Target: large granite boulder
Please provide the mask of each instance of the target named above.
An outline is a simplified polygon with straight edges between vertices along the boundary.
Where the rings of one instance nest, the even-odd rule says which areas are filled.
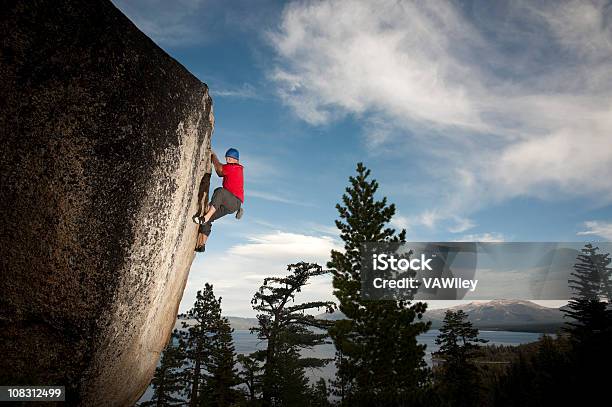
[[[92,0],[50,1],[4,1],[0,18],[0,128],[2,143],[0,169],[1,222],[0,269],[0,384],[66,385],[71,405],[132,405],[146,389],[160,355],[169,338],[194,254],[197,229],[190,219],[199,208],[198,195],[207,198],[210,163],[210,139],[213,128],[212,104],[208,88],[143,34],[109,1]]]

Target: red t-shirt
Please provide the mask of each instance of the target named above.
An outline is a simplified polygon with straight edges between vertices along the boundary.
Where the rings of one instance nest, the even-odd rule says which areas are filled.
[[[244,190],[243,171],[243,167],[239,164],[224,164],[222,168],[223,168],[223,182],[222,186],[233,194],[243,202],[244,202]]]

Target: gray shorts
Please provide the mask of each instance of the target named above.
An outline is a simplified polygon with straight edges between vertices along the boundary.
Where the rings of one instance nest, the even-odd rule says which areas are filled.
[[[208,222],[200,225],[200,232],[209,237],[211,230],[212,222],[226,215],[237,212],[240,209],[242,201],[229,191],[221,187],[219,187],[214,190],[211,200],[210,205],[215,207],[216,211]]]

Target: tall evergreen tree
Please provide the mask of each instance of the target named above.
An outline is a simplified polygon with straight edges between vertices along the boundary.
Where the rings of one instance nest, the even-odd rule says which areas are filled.
[[[440,404],[446,406],[463,406],[470,407],[478,404],[480,394],[479,371],[470,359],[476,356],[479,345],[488,341],[478,338],[479,332],[468,319],[467,314],[461,310],[456,311],[448,310],[445,315],[440,333],[436,339],[436,344],[440,345],[440,350],[434,355],[442,358],[443,364],[434,370],[436,394],[440,399]]]
[[[221,317],[220,302],[215,298],[212,285],[206,283],[204,289],[197,292],[196,299],[194,306],[185,314],[179,316],[185,320],[182,324],[184,330],[182,333],[182,340],[186,349],[187,367],[184,372],[185,378],[188,385],[185,389],[185,393],[189,400],[190,407],[198,407],[202,403],[204,393],[202,389],[205,378],[205,374],[204,367],[211,353],[212,343],[212,337],[214,326]]]
[[[174,343],[178,333],[174,332],[169,343],[162,354],[159,366],[157,367],[153,378],[151,382],[153,389],[153,394],[152,399],[139,405],[144,406],[158,406],[156,407],[167,406],[184,405],[185,401],[182,398],[178,397],[183,388],[182,372],[185,362],[185,355],[181,345]]]
[[[575,292],[564,312],[569,320],[566,325],[565,331],[569,336],[572,345],[571,358],[573,381],[574,385],[582,390],[585,395],[581,401],[590,400],[595,401],[598,397],[605,396],[608,391],[607,377],[600,375],[592,367],[595,362],[600,366],[612,366],[612,308],[610,294],[610,287],[612,283],[612,270],[609,266],[611,261],[608,253],[600,254],[598,248],[589,243],[585,245],[578,257],[570,281],[570,285]]]
[[[375,200],[378,182],[369,179],[370,171],[359,162],[356,175],[349,178],[350,184],[342,198],[342,204],[335,205],[341,218],[335,222],[344,243],[344,252],[332,251],[328,267],[332,269],[334,292],[339,301],[339,308],[347,319],[337,321],[329,331],[337,350],[337,379],[335,383],[335,394],[341,397],[342,405],[357,406],[386,406],[405,405],[418,400],[429,379],[429,372],[424,360],[425,346],[417,343],[417,336],[428,330],[430,324],[420,320],[426,309],[426,303],[401,300],[393,301],[367,301],[360,298],[361,282],[361,263],[360,249],[363,244],[373,242],[405,242],[405,229],[399,233],[387,226],[395,213],[395,206],[387,203],[386,198]]]
[[[252,299],[253,309],[258,312],[259,325],[251,330],[268,343],[265,350],[258,352],[254,355],[263,362],[262,397],[264,406],[283,406],[308,405],[308,382],[304,374],[304,368],[318,368],[324,366],[328,361],[322,359],[301,357],[299,350],[310,349],[317,345],[323,344],[326,334],[314,332],[311,328],[327,329],[330,323],[305,313],[312,310],[323,308],[331,312],[334,303],[326,301],[319,301],[294,304],[296,294],[302,290],[310,278],[328,273],[316,264],[301,262],[288,266],[289,275],[282,277],[273,277],[265,278],[262,286]]]
[[[266,385],[269,385],[271,403],[267,405],[266,398],[264,398],[264,405],[289,407],[292,406],[307,406],[310,401],[309,381],[305,373],[305,368],[318,368],[323,366],[325,362],[321,359],[306,359],[301,357],[298,348],[285,339],[282,333],[278,338],[277,345],[273,361],[274,367],[270,376],[264,376],[264,391],[266,391]]]
[[[183,318],[183,330],[180,339],[185,349],[187,364],[183,374],[187,383],[184,392],[189,400],[189,405],[194,407],[202,405],[227,406],[234,402],[237,393],[233,387],[239,383],[234,366],[235,354],[228,320],[221,317],[221,298],[215,298],[212,285],[206,283],[204,289],[197,292],[196,300],[192,309],[179,317]]]
[[[241,366],[241,369],[238,374],[241,383],[245,384],[247,392],[246,397],[247,402],[245,404],[250,407],[256,407],[260,405],[260,401],[259,397],[261,393],[261,372],[262,368],[259,361],[256,359],[255,355],[238,355],[237,359]]]
[[[607,340],[605,335],[611,328],[612,315],[609,306],[611,301],[610,290],[612,286],[612,270],[609,266],[611,261],[608,253],[604,254],[598,253],[599,249],[588,242],[577,257],[577,262],[574,266],[574,271],[569,282],[574,294],[567,307],[564,311],[568,320],[566,329],[577,346],[585,345],[586,347],[597,346],[601,340]]]
[[[230,326],[228,318],[220,318],[214,326],[212,330],[212,339],[210,356],[206,361],[204,365],[207,373],[206,387],[206,394],[204,398],[207,406],[218,407],[227,407],[235,404],[239,397],[239,393],[235,388],[239,383],[239,379],[237,375],[237,370],[235,366],[236,356],[232,336],[233,329]]]
[[[452,311],[454,310],[447,310],[443,321],[443,325],[440,329],[440,333],[436,339],[436,344],[440,345],[440,350],[436,353],[448,360],[456,360],[463,361],[473,356],[479,347],[478,343],[486,343],[486,340],[478,338],[479,332],[468,319],[468,315],[462,310]]]
[[[521,353],[520,358],[512,362],[506,374],[502,376],[494,390],[494,405],[505,406],[522,406],[595,405],[608,397],[608,377],[601,373],[601,367],[606,368],[612,364],[612,317],[610,288],[612,284],[612,273],[609,254],[599,253],[599,248],[589,243],[585,245],[579,254],[569,283],[573,293],[568,305],[563,310],[568,320],[562,333],[555,339],[544,337],[539,342],[538,351],[532,354]]]
[[[320,378],[316,383],[311,386],[311,396],[309,406],[312,407],[331,407],[331,404],[328,398],[329,394],[326,382],[324,378]]]

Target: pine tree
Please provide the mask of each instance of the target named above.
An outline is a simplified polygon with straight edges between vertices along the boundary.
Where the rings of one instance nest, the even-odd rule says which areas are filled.
[[[331,405],[328,398],[328,391],[326,382],[324,378],[320,378],[316,383],[311,386],[311,396],[309,406],[312,407],[330,407]]]
[[[599,397],[606,397],[608,389],[607,378],[596,373],[591,366],[596,361],[599,366],[612,366],[612,314],[610,292],[610,288],[612,280],[612,270],[609,266],[611,261],[608,253],[604,254],[598,253],[599,248],[587,243],[577,258],[572,277],[569,282],[574,294],[565,312],[566,316],[570,321],[566,323],[565,332],[569,335],[572,346],[571,355],[571,371],[573,375],[573,384],[582,390],[586,397],[581,400],[595,400]]]
[[[306,405],[308,401],[308,382],[304,374],[304,368],[318,368],[323,366],[329,361],[321,359],[301,357],[299,350],[310,349],[325,342],[326,333],[315,333],[310,328],[328,329],[330,323],[305,313],[308,311],[323,308],[331,312],[334,303],[326,301],[319,301],[294,304],[296,294],[302,290],[310,278],[328,273],[318,265],[301,262],[288,266],[289,275],[285,277],[273,277],[265,278],[262,286],[252,299],[253,309],[258,312],[259,325],[251,330],[268,343],[265,350],[256,352],[254,356],[263,362],[262,394],[263,406],[283,406]]]
[[[157,367],[151,383],[154,391],[151,400],[140,404],[142,406],[165,406],[184,405],[184,400],[178,397],[183,387],[182,376],[182,369],[185,363],[185,357],[184,350],[180,344],[173,343],[177,338],[177,333],[174,332],[169,343],[162,354],[159,366]]]
[[[453,359],[453,360],[464,361],[475,354],[475,352],[479,347],[478,343],[486,343],[486,340],[478,338],[479,333],[478,329],[473,327],[472,323],[468,319],[468,315],[462,310],[455,311],[451,310],[447,310],[443,321],[443,325],[440,330],[440,333],[436,339],[436,344],[440,345],[440,349],[437,353],[448,360]]]
[[[237,359],[241,366],[241,369],[238,374],[241,383],[245,384],[247,392],[246,397],[247,400],[246,405],[252,407],[260,406],[259,397],[261,393],[261,372],[262,368],[259,362],[255,357],[255,355],[238,355]]]
[[[226,407],[235,404],[239,397],[239,392],[234,388],[239,384],[239,380],[235,363],[236,356],[232,336],[233,329],[230,326],[228,318],[220,318],[212,329],[212,339],[210,356],[203,365],[208,374],[206,382],[206,394],[204,397],[207,401],[206,405],[214,407]],[[219,298],[219,306],[221,301]]]
[[[271,376],[264,376],[264,384],[271,384],[270,390],[271,398],[271,406],[307,406],[310,401],[309,381],[305,374],[305,368],[320,367],[324,364],[324,360],[302,358],[297,347],[291,344],[282,337],[285,335],[280,335],[274,357],[274,368]],[[273,379],[268,381],[269,378]]]
[[[600,254],[599,248],[587,243],[579,254],[569,283],[574,293],[568,305],[563,310],[568,321],[562,333],[555,339],[545,337],[540,340],[537,353],[521,353],[519,359],[512,362],[505,375],[501,377],[494,391],[494,405],[507,406],[522,406],[595,405],[608,397],[608,377],[596,367],[606,367],[612,365],[612,311],[610,307],[612,275],[609,254]]]
[[[611,261],[609,254],[599,254],[597,248],[588,242],[577,257],[577,262],[574,266],[573,278],[569,280],[570,287],[574,290],[574,294],[567,307],[564,311],[569,321],[565,330],[569,333],[577,346],[583,345],[589,347],[598,344],[590,341],[596,342],[606,338],[601,334],[610,330],[611,312],[608,306],[611,300],[610,293],[610,287],[612,287],[612,270],[609,266]]]
[[[456,311],[448,310],[445,315],[440,333],[436,339],[436,344],[440,345],[440,350],[434,355],[442,358],[444,364],[434,370],[436,392],[440,398],[442,405],[455,406],[473,406],[478,404],[480,394],[479,371],[470,359],[476,356],[479,345],[488,341],[478,338],[479,332],[468,319],[467,314],[461,310]]]
[[[369,180],[370,171],[360,162],[357,166],[357,175],[349,178],[350,184],[342,198],[342,204],[335,205],[341,218],[335,222],[344,243],[344,252],[332,251],[328,267],[332,269],[334,292],[339,301],[339,307],[346,319],[337,321],[329,331],[337,350],[337,379],[335,383],[335,394],[341,397],[341,404],[350,406],[405,405],[421,397],[423,387],[428,383],[429,373],[424,358],[425,346],[417,343],[417,336],[427,331],[430,324],[420,321],[427,304],[403,300],[393,301],[367,301],[360,298],[361,282],[360,248],[363,244],[373,242],[400,243],[405,241],[405,229],[399,233],[387,226],[395,213],[395,206],[387,203],[386,197],[379,201],[374,198],[379,184],[374,180]]]
[[[233,387],[238,384],[234,363],[235,354],[231,334],[231,329],[227,320],[221,317],[221,298],[215,298],[212,285],[206,283],[204,289],[197,292],[196,300],[193,307],[185,314],[178,316],[186,320],[182,324],[184,330],[180,339],[185,349],[186,358],[188,363],[183,373],[185,380],[188,384],[184,391],[189,400],[189,405],[193,407],[205,404],[220,406],[230,405],[238,394]]]

